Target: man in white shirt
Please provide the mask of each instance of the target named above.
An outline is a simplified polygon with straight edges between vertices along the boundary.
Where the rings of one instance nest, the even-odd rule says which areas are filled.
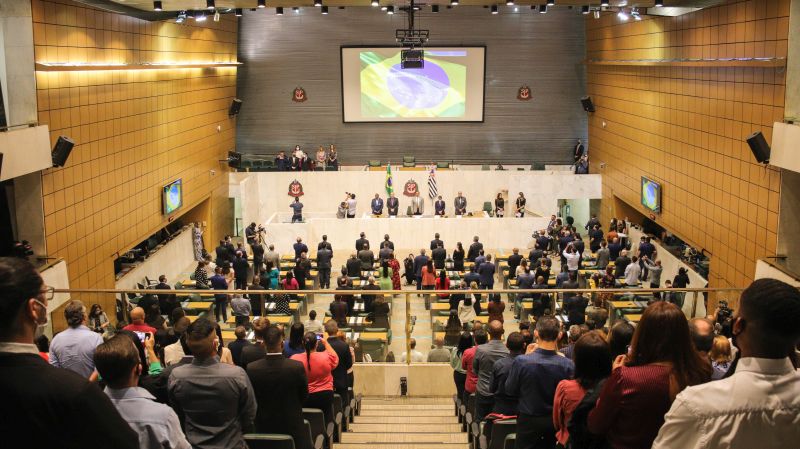
[[[323,326],[321,322],[315,318],[318,316],[315,310],[311,310],[309,313],[309,319],[305,321],[304,326],[306,332],[313,332],[317,334],[323,334]]]
[[[639,277],[641,273],[641,269],[639,265],[637,256],[632,256],[631,263],[626,266],[624,274],[625,281],[627,286],[635,286],[639,284]]]
[[[562,254],[565,258],[567,267],[570,272],[576,271],[579,269],[580,253],[575,249],[571,243],[565,249]]]
[[[759,449],[792,447],[800,441],[800,374],[790,361],[800,337],[800,292],[794,287],[775,279],[760,279],[752,283],[741,295],[740,306],[732,326],[733,338],[741,356],[731,366],[732,375],[725,379],[687,388],[677,396],[653,445],[652,449],[733,448],[755,448]]]
[[[422,352],[415,350],[416,345],[416,341],[413,337],[410,341],[411,355],[411,362],[417,363],[421,363],[426,361],[426,357]],[[407,359],[407,353],[403,352],[400,358],[400,363],[405,363]]]

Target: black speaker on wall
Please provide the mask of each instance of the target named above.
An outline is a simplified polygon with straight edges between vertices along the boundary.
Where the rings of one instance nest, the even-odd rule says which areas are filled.
[[[580,99],[582,105],[584,110],[587,112],[595,112],[595,108],[591,99],[589,96],[585,96]]]
[[[762,133],[758,131],[749,136],[746,140],[754,156],[759,163],[768,163],[770,158],[771,150]]]
[[[236,116],[239,112],[243,101],[237,98],[234,98],[230,107],[229,112],[229,117],[231,117]]]
[[[52,162],[54,167],[63,167],[67,160],[74,145],[74,142],[68,138],[61,135],[58,139],[52,152]]]

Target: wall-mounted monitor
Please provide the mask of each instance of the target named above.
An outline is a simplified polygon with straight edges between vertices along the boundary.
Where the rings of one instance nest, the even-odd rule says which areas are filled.
[[[182,179],[178,179],[163,187],[162,196],[163,213],[166,215],[170,215],[182,206]]]
[[[485,47],[427,47],[423,48],[424,62],[419,68],[404,68],[401,59],[403,49],[399,47],[341,47],[343,122],[482,122],[484,118]]]
[[[655,213],[661,213],[661,185],[658,183],[646,177],[641,177],[641,205]]]

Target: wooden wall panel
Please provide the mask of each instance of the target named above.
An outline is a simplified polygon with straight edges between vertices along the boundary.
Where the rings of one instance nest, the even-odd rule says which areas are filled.
[[[236,67],[199,69],[109,70],[58,72],[37,72],[37,97],[40,123],[49,125],[53,144],[59,135],[69,136],[77,143],[65,167],[47,170],[42,174],[47,249],[49,256],[66,258],[72,288],[114,288],[113,262],[118,252],[125,251],[168,223],[161,211],[161,186],[182,177],[184,185],[183,213],[210,197],[212,209],[226,207],[227,185],[226,168],[218,162],[235,146],[235,124],[226,113],[236,90]],[[32,0],[36,62],[53,63],[136,63],[176,61],[230,62],[236,60],[237,18],[227,16],[219,22],[194,23],[150,22],[101,11],[67,0]],[[87,301],[100,301],[108,311],[113,310],[113,297],[82,297]],[[212,218],[211,229],[225,228]]]
[[[760,129],[770,142],[773,122],[783,120],[785,71],[778,68],[588,66],[587,88],[598,109],[589,121],[592,171],[603,174],[603,220],[613,216],[613,197],[617,197],[647,214],[640,204],[640,176],[648,176],[663,184],[663,212],[656,221],[693,245],[711,252],[710,286],[716,287],[744,287],[753,279],[756,259],[776,253],[780,171],[757,164],[744,138]],[[613,14],[586,21],[587,54],[590,59],[713,58],[786,57],[789,0],[732,1],[677,18],[646,17],[640,22],[622,22]]]
[[[575,138],[585,138],[587,119],[578,99],[584,94],[584,29],[580,12],[560,7],[541,15],[521,6],[518,13],[503,5],[501,14],[494,16],[485,8],[460,6],[433,14],[428,10],[419,15],[418,25],[431,31],[430,46],[465,45],[486,45],[485,123],[342,123],[340,45],[395,45],[394,29],[405,27],[405,14],[388,15],[372,7],[349,7],[345,10],[331,8],[329,15],[323,16],[315,8],[304,8],[297,14],[287,8],[285,16],[276,16],[273,10],[245,11],[240,32],[239,59],[245,64],[239,69],[238,94],[244,103],[238,120],[237,145],[241,152],[273,154],[300,144],[307,150],[315,150],[319,144],[337,143],[343,162],[359,164],[374,159],[399,163],[403,155],[415,155],[418,161],[453,160],[467,162],[570,163]],[[296,86],[303,86],[310,99],[304,103],[291,102],[291,93]],[[532,87],[533,101],[517,101],[517,91],[523,84]]]

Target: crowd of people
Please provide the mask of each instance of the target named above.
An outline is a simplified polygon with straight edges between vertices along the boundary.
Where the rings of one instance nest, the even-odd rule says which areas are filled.
[[[334,170],[338,170],[339,164],[338,154],[334,144],[330,144],[327,150],[321,144],[313,158],[310,156],[297,144],[288,156],[285,151],[280,151],[276,156],[273,163],[278,171],[312,171],[316,169],[323,169],[330,168]]]

